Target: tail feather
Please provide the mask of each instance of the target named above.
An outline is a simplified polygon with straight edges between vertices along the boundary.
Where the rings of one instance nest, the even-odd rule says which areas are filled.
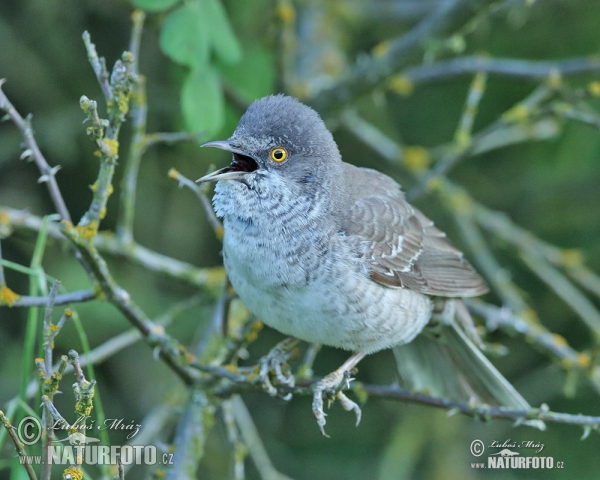
[[[468,401],[473,400],[490,405],[498,405],[517,410],[530,410],[530,405],[500,373],[456,323],[452,320],[435,326],[435,336],[428,335],[425,331],[409,344],[394,347],[394,351],[402,383],[408,389],[427,392],[432,395],[451,399],[457,401]],[[544,430],[546,425],[540,420],[527,420],[525,424]]]

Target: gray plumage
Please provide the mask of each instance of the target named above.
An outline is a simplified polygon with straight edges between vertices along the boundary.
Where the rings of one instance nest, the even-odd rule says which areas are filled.
[[[225,266],[233,286],[248,308],[269,326],[300,339],[364,353],[368,353],[409,343],[425,328],[432,315],[432,296],[460,298],[479,295],[488,291],[485,282],[439,229],[422,213],[406,201],[399,185],[391,178],[374,170],[356,167],[343,162],[334,139],[317,113],[291,97],[280,95],[262,98],[250,105],[230,139],[206,144],[233,152],[233,164],[199,180],[208,181],[218,180],[213,201],[215,212],[224,222],[223,256]],[[509,394],[502,395],[510,385],[480,353],[474,354],[467,338],[452,319],[445,327],[451,340],[443,349],[414,346],[406,375],[418,377],[418,362],[440,364],[440,371],[460,362],[453,361],[452,356],[475,363],[472,368],[485,370],[485,375],[471,375],[475,384],[471,389],[468,379],[458,376],[451,388],[441,390],[464,396],[480,395],[487,400],[491,397],[513,408],[529,406],[511,386]],[[287,157],[279,163],[271,156],[276,148],[286,149]],[[411,383],[425,389],[419,380]],[[448,348],[457,354],[447,356]],[[443,332],[438,338],[444,344]]]

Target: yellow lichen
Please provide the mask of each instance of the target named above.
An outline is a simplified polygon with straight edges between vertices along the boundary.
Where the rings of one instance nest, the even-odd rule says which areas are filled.
[[[224,236],[224,229],[222,226],[215,228],[215,234],[218,240],[221,242]]]
[[[467,211],[471,208],[472,204],[472,200],[465,192],[461,191],[457,191],[449,194],[449,199],[452,204],[453,208],[457,211],[462,212]]]
[[[92,185],[90,186],[90,190],[94,193],[96,193],[98,188],[98,184],[97,181]]]
[[[567,341],[561,335],[557,334],[552,334],[552,340],[555,345],[561,348],[564,348],[566,345],[567,347]]]
[[[455,135],[455,141],[456,145],[462,149],[470,144],[472,138],[469,132],[461,129],[461,130],[457,131]]]
[[[63,474],[63,478],[69,478],[72,480],[82,480],[83,478],[83,473],[81,469],[77,467],[73,466],[70,467],[64,470]]]
[[[103,142],[108,148],[112,157],[117,157],[119,148],[119,144],[118,140],[114,139],[104,139]]]
[[[99,215],[99,217],[100,219],[104,219],[106,215],[107,211],[107,208],[105,207],[103,207],[100,212]]]
[[[16,300],[21,297],[5,285],[4,287],[0,289],[0,305],[12,306]]]
[[[573,249],[564,249],[561,253],[561,261],[563,265],[568,266],[575,266],[583,264],[583,257],[580,251]]]
[[[294,22],[296,16],[296,12],[292,5],[288,3],[284,4],[283,3],[278,5],[277,10],[277,14],[280,19],[285,23],[290,24]]]
[[[594,96],[600,96],[600,81],[593,81],[588,84],[588,91]]]
[[[534,309],[527,307],[529,308],[525,308],[519,312],[519,316],[525,320],[532,323],[536,323],[539,322],[539,318],[537,314]]]
[[[258,320],[257,320],[252,323],[252,324],[246,337],[248,341],[252,342],[256,340],[258,337],[259,332],[263,329],[264,325],[262,321]]]
[[[430,179],[429,179],[426,184],[426,189],[431,192],[436,191],[441,189],[443,185],[443,179],[440,177],[434,177]]]
[[[168,172],[168,177],[172,179],[177,179],[179,175],[179,173],[175,168],[171,168]]]
[[[75,228],[79,235],[82,239],[87,240],[93,239],[96,235],[98,230],[98,221],[94,220],[87,225],[83,225],[75,227]]]
[[[408,96],[413,92],[414,88],[414,84],[408,76],[404,75],[395,75],[390,77],[387,83],[388,88],[395,93],[402,96]]]
[[[420,173],[427,169],[431,160],[428,150],[421,146],[408,146],[403,149],[402,161],[408,170],[415,173]]]
[[[8,213],[2,210],[0,210],[0,225],[8,225],[10,222],[10,217]]]
[[[226,275],[225,270],[221,267],[214,267],[216,268],[211,268],[206,271],[205,282],[206,287],[211,290],[216,289],[220,289],[225,281]]]
[[[67,307],[64,311],[64,315],[67,317],[71,317],[73,314],[73,313],[72,309],[68,308]]]
[[[59,327],[58,325],[54,324],[50,324],[48,328],[49,328],[50,331],[54,332],[58,332],[60,328]]]
[[[238,373],[239,370],[237,366],[233,364],[226,364],[225,366],[224,364],[224,369],[230,372],[234,373]]]
[[[379,43],[373,48],[373,55],[377,57],[381,57],[385,56],[388,52],[390,48],[390,42],[386,40]]]
[[[581,352],[580,352],[577,357],[578,363],[581,368],[589,368],[591,364],[591,358],[588,354]]]
[[[548,76],[547,84],[552,88],[559,89],[562,85],[562,77],[560,71],[554,68],[550,70],[549,77]]]
[[[502,115],[503,119],[508,122],[517,122],[526,120],[530,116],[530,111],[528,107],[522,104],[518,104],[510,109]]]
[[[109,197],[113,194],[114,190],[114,186],[111,184],[109,184],[108,187],[107,192],[107,196]]]

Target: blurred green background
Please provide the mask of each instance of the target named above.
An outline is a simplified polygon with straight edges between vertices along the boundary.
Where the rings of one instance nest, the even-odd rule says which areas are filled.
[[[581,442],[582,428],[551,424],[545,433],[499,420],[486,424],[423,406],[371,399],[363,407],[363,422],[355,429],[353,417],[334,404],[326,421],[331,439],[321,438],[312,416],[309,397],[298,397],[287,403],[253,392],[244,397],[275,467],[292,478],[425,478],[429,479],[598,478],[600,438],[595,432]],[[32,113],[36,138],[49,163],[62,166],[57,179],[74,220],[79,219],[89,205],[98,167],[92,143],[87,139],[79,99],[82,94],[101,101],[101,93],[87,59],[81,36],[86,29],[110,68],[129,44],[133,4],[119,0],[3,0],[0,4],[0,77],[8,80],[2,88],[21,114]],[[202,139],[228,137],[235,127],[245,104],[265,94],[283,92],[311,97],[310,86],[332,82],[360,57],[385,40],[404,34],[442,1],[294,1],[297,53],[290,65],[283,56],[281,37],[287,2],[230,0],[223,3],[241,50],[240,58],[229,64],[213,50],[206,59],[225,91],[223,108],[208,102],[222,117],[222,126],[216,119]],[[579,249],[592,270],[600,272],[600,135],[598,129],[576,122],[562,122],[555,136],[543,141],[522,143],[465,159],[449,175],[486,206],[506,213],[519,225],[559,247]],[[196,198],[166,176],[172,166],[192,180],[204,174],[212,163],[222,167],[228,160],[223,152],[198,149],[197,141],[152,147],[144,156],[138,179],[135,237],[140,244],[161,253],[201,267],[220,266],[219,244]],[[483,14],[464,35],[464,54],[485,52],[491,56],[543,60],[600,54],[600,3],[596,0],[544,1],[487,2],[499,6],[495,13]],[[451,141],[462,111],[472,76],[464,75],[422,84],[405,97],[382,88],[351,101],[362,115],[399,143],[431,148]],[[169,421],[156,440],[168,444],[186,398],[185,389],[166,366],[153,358],[151,348],[140,342],[96,366],[99,390],[107,417],[140,421],[159,404],[174,409]],[[563,395],[567,374],[521,338],[495,332],[487,339],[508,345],[510,354],[493,361],[533,406],[546,402],[555,411],[600,415],[598,396],[584,381],[579,381],[573,398]],[[189,68],[172,62],[161,50],[160,30],[169,12],[148,13],[142,40],[139,67],[147,82],[148,132],[175,132],[207,122],[182,115],[180,95],[189,78]],[[537,312],[543,324],[579,350],[593,347],[591,334],[579,318],[517,260],[515,253],[488,237],[498,259]],[[0,206],[29,210],[39,216],[54,212],[35,165],[20,160],[22,136],[10,122],[0,123]],[[194,287],[106,254],[113,275],[150,316],[157,316],[177,301],[197,293]],[[542,454],[564,462],[564,470],[474,470],[469,446],[476,438],[488,445],[493,440],[535,441],[546,444]],[[0,307],[0,408],[18,393],[26,310]],[[490,75],[475,123],[475,131],[490,123],[539,85],[539,81]],[[345,161],[382,170],[409,190],[415,182],[399,164],[396,168],[360,142],[328,112],[321,112],[333,131]],[[113,307],[98,301],[76,306],[92,348],[131,327]],[[211,432],[198,476],[203,479],[233,478],[233,455],[221,416]],[[90,288],[85,274],[61,243],[51,239],[42,266],[69,290]],[[211,315],[215,296],[202,291],[199,306],[180,315],[168,332],[188,346],[200,337]],[[361,362],[358,380],[387,385],[395,379],[391,352],[381,352]],[[18,229],[2,242],[3,258],[28,266],[36,235]],[[449,215],[434,195],[425,195],[416,203],[471,257]],[[320,376],[338,367],[348,354],[325,347],[316,359],[315,373]],[[81,347],[74,326],[69,323],[56,339],[55,356]],[[252,363],[283,337],[266,327],[250,349]],[[102,230],[114,230],[122,169],[118,169]],[[20,294],[28,291],[28,277],[5,268],[8,286]],[[61,411],[71,412],[70,376],[56,401]],[[573,88],[600,79],[600,74],[587,74],[563,80]],[[121,151],[126,153],[131,132],[125,123]],[[455,55],[432,41],[424,51],[440,48],[442,57]],[[247,461],[247,478],[261,478],[251,461]],[[113,444],[123,443],[125,434],[109,432]],[[144,478],[149,473],[140,469],[126,478]],[[4,445],[1,459],[8,459],[15,452]],[[415,55],[413,65],[428,60],[426,55]],[[189,98],[203,98],[206,92],[192,91]],[[598,111],[600,102],[591,98],[587,104]],[[293,72],[294,82],[283,82]],[[499,302],[492,292],[487,300]]]

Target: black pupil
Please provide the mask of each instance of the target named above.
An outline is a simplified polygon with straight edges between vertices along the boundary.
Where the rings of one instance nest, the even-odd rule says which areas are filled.
[[[276,150],[274,153],[274,157],[278,160],[282,158],[283,158],[283,151],[281,150]]]

